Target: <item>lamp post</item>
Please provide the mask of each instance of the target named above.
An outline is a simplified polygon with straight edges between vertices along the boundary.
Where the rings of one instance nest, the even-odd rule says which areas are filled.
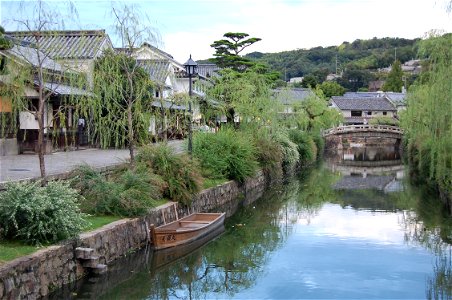
[[[184,67],[188,75],[189,79],[189,117],[188,138],[188,151],[191,156],[192,153],[192,108],[191,104],[192,92],[192,76],[196,74],[198,65],[195,61],[193,61],[190,53],[190,56],[186,63],[185,62]]]

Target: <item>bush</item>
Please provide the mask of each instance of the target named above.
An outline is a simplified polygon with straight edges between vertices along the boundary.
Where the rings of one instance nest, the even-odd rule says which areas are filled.
[[[294,173],[300,157],[298,152],[297,145],[290,140],[288,135],[285,131],[281,131],[274,134],[274,139],[278,142],[281,147],[283,162],[282,160],[282,165],[284,174],[288,175]]]
[[[72,186],[80,191],[84,197],[83,204],[84,211],[95,214],[100,215],[137,216],[145,214],[151,208],[155,206],[155,201],[161,198],[161,191],[162,181],[155,175],[148,172],[142,168],[138,167],[134,170],[124,169],[119,171],[112,176],[112,180],[108,181],[104,175],[88,166],[81,166],[73,172],[75,176],[71,181]]]
[[[296,144],[300,156],[299,160],[301,165],[306,165],[315,162],[317,158],[317,147],[312,137],[306,132],[299,130],[290,130],[289,135],[290,139]]]
[[[207,133],[198,133],[194,135],[193,144],[193,156],[199,160],[203,169],[206,170],[206,175],[212,178],[227,178],[231,180],[236,180],[242,183],[246,178],[255,174],[258,164],[256,156],[256,150],[252,142],[252,138],[245,133],[236,131],[230,128],[223,128],[215,134]]]
[[[283,175],[283,171],[282,166],[283,159],[282,146],[275,140],[271,136],[266,134],[262,132],[258,132],[260,133],[254,136],[254,143],[256,148],[257,154],[256,152],[258,162],[261,167],[266,175],[273,179],[281,179]]]
[[[385,116],[378,116],[380,117],[375,117],[370,119],[369,122],[370,125],[384,125],[399,126],[400,124],[399,120],[396,119],[391,117]]]
[[[79,196],[76,190],[69,187],[68,183],[56,182],[49,182],[47,186],[42,187],[38,183],[8,183],[5,191],[0,194],[0,227],[3,228],[3,234],[6,238],[13,239],[18,239],[31,244],[53,243],[68,238],[75,237],[88,223],[82,219],[86,216],[80,212],[78,200]]]
[[[166,145],[151,146],[153,145],[141,148],[137,156],[136,161],[147,166],[148,170],[151,170],[160,176],[166,184],[163,191],[163,196],[173,200],[186,204],[190,203],[194,195],[198,193],[202,186],[202,178],[200,168],[196,160],[192,160],[186,155],[176,155],[171,148]]]

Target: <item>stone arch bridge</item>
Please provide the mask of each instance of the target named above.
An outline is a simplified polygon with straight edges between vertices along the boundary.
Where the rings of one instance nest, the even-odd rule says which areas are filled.
[[[338,146],[339,143],[344,140],[360,139],[364,141],[371,141],[369,140],[378,141],[383,139],[386,140],[390,140],[395,141],[395,145],[399,145],[401,140],[403,136],[403,129],[397,126],[381,125],[349,125],[345,126],[341,126],[328,129],[323,132],[323,136],[326,140],[328,145],[332,146],[334,145]]]

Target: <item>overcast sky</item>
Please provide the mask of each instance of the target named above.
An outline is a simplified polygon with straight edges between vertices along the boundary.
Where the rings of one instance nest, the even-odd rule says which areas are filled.
[[[195,60],[212,57],[213,51],[210,45],[214,40],[220,39],[225,32],[245,32],[263,39],[249,48],[248,52],[256,51],[263,52],[275,52],[320,46],[340,45],[343,41],[351,42],[356,39],[368,39],[374,37],[393,37],[414,38],[423,37],[426,32],[436,29],[452,32],[452,14],[447,12],[446,6],[449,0],[194,0],[143,0],[141,1],[121,1],[124,3],[137,5],[150,19],[149,25],[159,30],[161,40],[158,46],[172,55],[181,62],[185,62],[191,53]],[[93,0],[74,0],[73,3],[78,13],[78,22],[71,22],[72,17],[65,17],[65,29],[105,29],[112,35],[111,1]],[[1,24],[8,30],[17,30],[17,25],[10,20],[20,15],[17,10],[20,6],[20,12],[30,15],[26,8],[33,5],[32,1],[22,1],[25,5],[19,6],[20,1],[10,1],[0,0],[0,14]],[[62,1],[48,1],[53,8],[61,6]]]

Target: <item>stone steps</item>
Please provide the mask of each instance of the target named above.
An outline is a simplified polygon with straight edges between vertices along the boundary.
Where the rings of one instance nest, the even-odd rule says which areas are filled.
[[[106,273],[108,268],[107,265],[99,263],[100,257],[96,255],[94,249],[90,248],[87,248],[80,247],[76,248],[75,253],[76,258],[80,260],[83,267],[87,269],[92,273],[98,275]]]

